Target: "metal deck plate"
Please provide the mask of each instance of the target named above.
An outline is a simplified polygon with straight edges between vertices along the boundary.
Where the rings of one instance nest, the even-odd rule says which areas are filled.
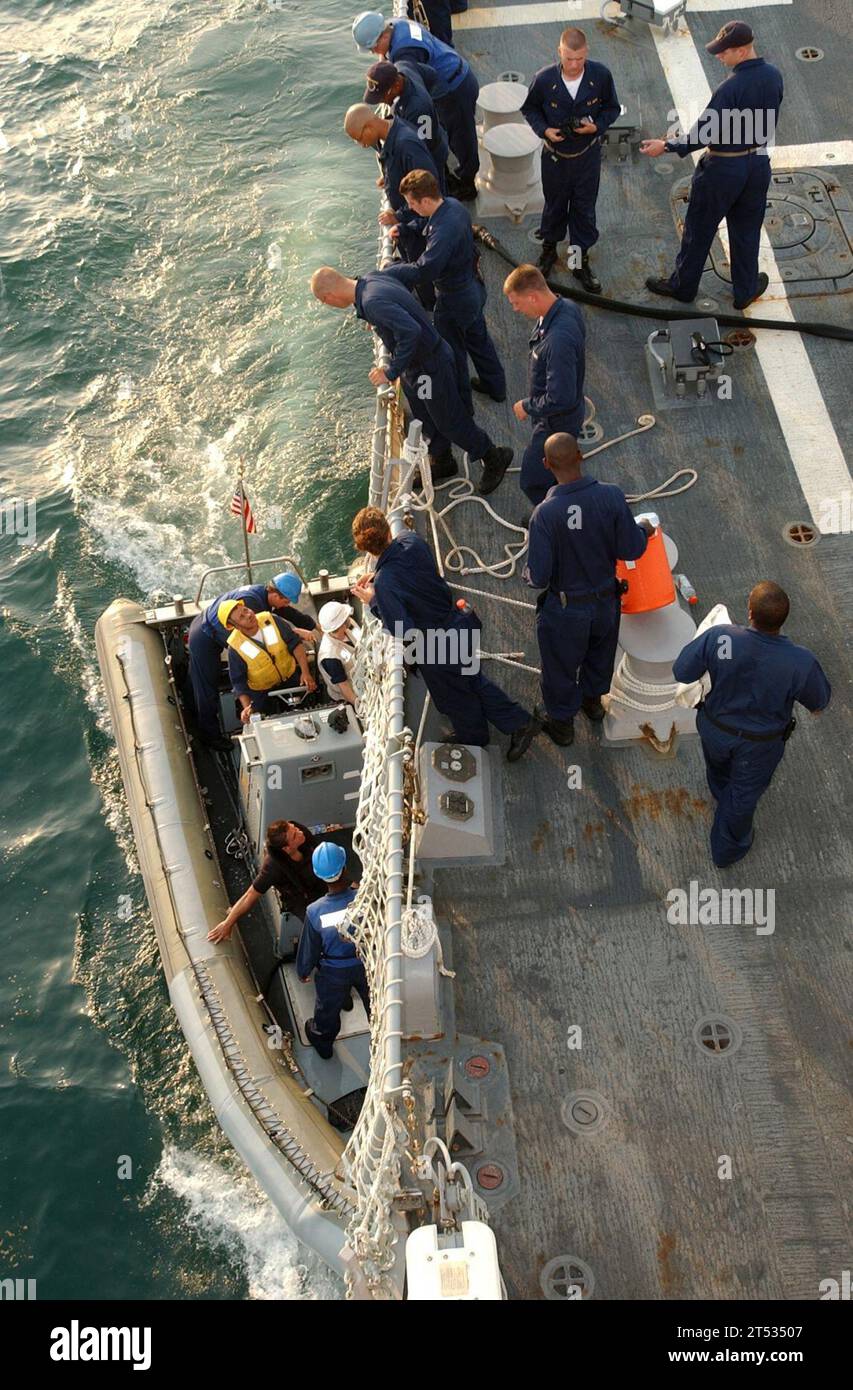
[[[777,170],[772,173],[764,225],[789,296],[853,290],[853,203],[833,173],[818,168],[789,171]],[[722,281],[731,284],[731,269],[721,241],[716,237],[706,270],[713,270]],[[671,202],[677,226],[682,227],[691,181],[689,177],[678,181],[671,191]]]

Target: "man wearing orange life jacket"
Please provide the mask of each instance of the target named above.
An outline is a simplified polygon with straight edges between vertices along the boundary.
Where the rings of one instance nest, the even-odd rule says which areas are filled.
[[[246,724],[253,713],[265,713],[271,709],[269,691],[302,683],[310,692],[316,689],[316,682],[309,669],[305,647],[301,639],[288,623],[269,612],[256,613],[239,600],[226,600],[221,603],[217,612],[218,620],[228,632],[228,662],[232,688],[241,706],[241,721]]]

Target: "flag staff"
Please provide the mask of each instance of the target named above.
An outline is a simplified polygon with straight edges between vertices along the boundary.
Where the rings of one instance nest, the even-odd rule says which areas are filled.
[[[247,508],[243,482],[243,460],[239,459],[239,485],[241,508],[241,520],[246,566],[249,584],[252,582],[252,566],[248,539],[247,520]]]

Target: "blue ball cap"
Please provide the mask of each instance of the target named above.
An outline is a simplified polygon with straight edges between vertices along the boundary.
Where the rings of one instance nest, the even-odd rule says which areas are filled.
[[[369,11],[358,15],[352,24],[352,33],[356,46],[363,52],[370,52],[386,26],[386,22],[381,12]]]
[[[298,599],[302,589],[302,584],[298,576],[289,572],[283,572],[273,578],[271,582],[282,596],[292,603]]]
[[[317,877],[326,882],[335,882],[342,874],[346,864],[347,856],[346,852],[341,846],[329,841],[323,841],[313,850],[312,861],[313,870]]]

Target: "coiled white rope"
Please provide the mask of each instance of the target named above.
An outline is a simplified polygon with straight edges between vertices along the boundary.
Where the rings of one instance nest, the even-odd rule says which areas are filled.
[[[680,683],[651,683],[638,679],[628,669],[626,656],[624,654],[615,673],[612,689],[612,703],[636,710],[648,715],[673,709],[688,707],[685,691],[681,698],[675,698]],[[664,702],[650,707],[648,701],[634,700],[633,696],[669,696]],[[701,680],[688,687],[691,691],[695,688],[701,689]]]

